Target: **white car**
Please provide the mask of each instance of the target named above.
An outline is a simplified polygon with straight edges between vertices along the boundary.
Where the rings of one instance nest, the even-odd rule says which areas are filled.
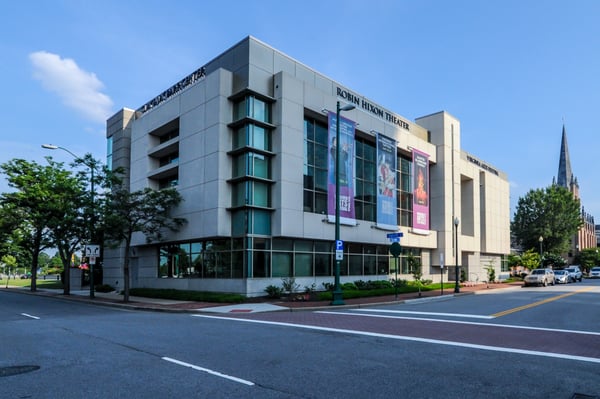
[[[535,285],[537,286],[541,285],[545,286],[550,285],[555,285],[555,280],[554,273],[552,269],[545,268],[533,269],[530,274],[525,277],[523,286],[526,287],[531,285]]]
[[[594,266],[590,271],[588,277],[591,278],[600,278],[600,266]]]

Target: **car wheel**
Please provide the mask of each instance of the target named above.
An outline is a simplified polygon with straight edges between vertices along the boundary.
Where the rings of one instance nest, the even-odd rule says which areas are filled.
[[[546,287],[547,287],[548,283],[547,284],[547,280],[544,280],[543,282],[543,286]]]

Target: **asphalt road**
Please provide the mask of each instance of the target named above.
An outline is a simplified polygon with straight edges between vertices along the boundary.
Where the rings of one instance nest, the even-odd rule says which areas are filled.
[[[222,315],[206,314],[195,315],[142,312],[103,307],[43,297],[0,291],[0,377],[2,398],[231,398],[557,398],[600,397],[600,281],[585,280],[581,283],[543,288],[518,288],[440,300],[363,309],[336,310],[325,312],[284,312]]]

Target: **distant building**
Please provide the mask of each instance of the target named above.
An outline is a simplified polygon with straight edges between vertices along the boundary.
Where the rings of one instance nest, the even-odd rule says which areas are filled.
[[[412,280],[406,257],[413,256],[421,261],[424,278],[439,281],[441,271],[445,281],[454,279],[454,265],[460,265],[465,279],[484,282],[488,265],[501,272],[510,249],[509,183],[506,174],[485,161],[460,149],[461,122],[447,112],[437,112],[411,121],[254,38],[249,36],[137,109],[122,109],[107,121],[108,158],[113,168],[122,167],[128,172],[124,179],[130,189],[175,187],[185,199],[174,214],[189,221],[179,232],[168,235],[165,241],[149,244],[141,234],[136,235],[132,250],[131,287],[169,288],[239,293],[248,296],[261,296],[268,285],[281,286],[283,278],[294,277],[302,290],[315,284],[318,289],[333,281],[335,262],[341,256],[341,282],[398,278]],[[122,250],[105,250],[104,281],[122,287]],[[334,243],[335,175],[334,149],[338,149],[342,248],[338,250]],[[401,233],[401,254],[397,263],[391,255],[388,234]],[[337,121],[337,104],[354,106],[354,110],[345,110]],[[397,95],[410,96],[395,80]],[[341,131],[340,141],[334,138],[337,122]]]
[[[567,255],[567,260],[570,264],[582,249],[593,248],[598,246],[598,240],[596,236],[596,227],[594,223],[594,219],[592,215],[587,213],[583,205],[581,207],[581,217],[583,222],[583,226],[579,230],[577,234],[572,237],[569,251]],[[558,173],[556,181],[558,185],[566,188],[572,193],[574,197],[580,200],[579,191],[579,185],[577,179],[572,172],[569,153],[565,126],[563,124],[562,133]]]

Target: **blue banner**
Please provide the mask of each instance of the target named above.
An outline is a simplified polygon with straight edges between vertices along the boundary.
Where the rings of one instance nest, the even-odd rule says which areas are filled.
[[[355,218],[354,197],[354,143],[355,123],[345,118],[340,117],[340,143],[337,143],[336,136],[336,113],[330,111],[329,116],[329,150],[328,163],[329,167],[328,188],[328,217],[329,221],[335,221],[336,199],[336,148],[339,144],[340,161],[339,182],[340,197],[339,201],[340,223],[354,225],[356,224]]]

